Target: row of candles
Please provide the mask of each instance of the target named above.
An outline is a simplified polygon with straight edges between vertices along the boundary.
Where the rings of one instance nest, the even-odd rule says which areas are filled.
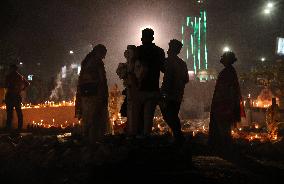
[[[241,137],[247,139],[251,141],[257,139],[261,140],[259,141],[264,141],[268,139],[272,140],[276,140],[278,139],[277,135],[269,135],[266,133],[261,133],[245,132],[240,128],[236,130],[232,130],[232,136],[236,138],[240,138]],[[77,125],[80,125],[80,121],[71,123],[67,121],[66,121],[62,123],[56,123],[54,119],[53,118],[52,122],[44,122],[42,119],[39,123],[34,121],[28,126],[33,127],[48,128],[55,127],[64,129],[65,128],[69,126],[74,127]],[[36,105],[28,104],[22,104],[22,108],[24,109],[33,108],[56,107],[69,106],[74,106],[76,102],[72,101],[64,101],[57,103],[56,103],[52,101],[47,101],[44,103]],[[203,133],[207,134],[208,132],[208,127],[206,123],[202,123],[195,126],[191,126],[189,123],[187,126],[183,126],[182,131],[185,132],[192,132],[193,137],[194,136],[198,133]],[[161,116],[157,116],[153,118],[155,119],[153,120],[157,122],[157,125],[155,128],[162,132],[168,131],[169,129],[165,124],[162,117]],[[125,119],[120,116],[120,113],[117,118],[111,118],[112,125],[115,126],[119,126],[123,125],[126,121]],[[252,106],[255,107],[259,107],[259,103],[256,99],[256,101],[252,101]],[[270,104],[262,104],[263,105],[262,107],[266,108],[270,106]],[[257,129],[259,125],[255,124],[255,128]],[[5,105],[0,108],[5,109]],[[250,93],[248,97],[250,100]],[[244,101],[244,106],[246,102],[247,101]]]
[[[35,128],[50,128],[52,127],[64,129],[67,127],[74,127],[81,124],[81,121],[75,122],[69,123],[71,122],[66,121],[62,123],[59,123],[55,122],[55,119],[52,119],[52,122],[46,122],[42,120],[40,120],[40,122],[31,121],[33,122],[27,126],[31,128],[37,127]]]
[[[53,101],[45,101],[45,102],[40,104],[34,105],[30,103],[26,104],[23,104],[22,102],[22,109],[38,108],[51,107],[55,107],[70,106],[75,106],[75,102],[73,101],[63,101],[56,103]],[[4,105],[0,107],[2,109],[6,109],[6,106]]]

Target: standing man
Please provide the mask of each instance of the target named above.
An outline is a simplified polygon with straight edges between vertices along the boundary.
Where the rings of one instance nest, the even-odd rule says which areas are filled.
[[[5,87],[7,90],[5,97],[6,108],[7,116],[6,126],[7,130],[11,130],[12,126],[13,114],[13,112],[14,106],[16,111],[18,119],[18,130],[21,130],[23,126],[23,116],[21,108],[21,104],[22,100],[21,93],[23,91],[29,86],[29,82],[18,72],[18,68],[17,65],[13,64],[14,65],[10,65],[10,71],[8,75],[6,76],[5,81]]]
[[[164,67],[165,55],[164,50],[157,46],[153,43],[154,37],[154,30],[147,28],[142,31],[142,36],[141,40],[143,45],[137,47],[137,60],[141,65],[143,69],[141,74],[138,78],[139,83],[138,88],[138,95],[137,106],[139,114],[138,130],[138,134],[143,135],[147,135],[151,133],[153,124],[153,120],[156,106],[158,101],[159,95],[159,85],[160,71],[164,73]]]
[[[85,140],[91,144],[95,143],[98,139],[102,138],[110,129],[110,124],[108,110],[108,88],[105,68],[104,65],[103,60],[106,56],[107,50],[105,46],[101,44],[97,44],[93,49],[86,57],[82,62],[81,65],[82,68],[79,76],[77,89],[75,111],[75,115],[78,119],[82,119],[82,134]]]
[[[164,119],[172,130],[175,140],[176,144],[182,144],[184,141],[184,137],[181,130],[180,120],[178,115],[179,113],[181,103],[183,98],[184,90],[185,86],[189,81],[188,71],[186,63],[181,59],[177,56],[180,52],[183,45],[180,41],[174,39],[169,42],[169,48],[167,52],[168,56],[166,60],[166,69],[161,89],[162,99],[161,109]]]

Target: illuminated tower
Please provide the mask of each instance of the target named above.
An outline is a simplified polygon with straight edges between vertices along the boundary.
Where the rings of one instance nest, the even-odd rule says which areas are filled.
[[[187,16],[185,21],[182,25],[181,30],[182,35],[183,51],[183,57],[185,60],[187,64],[189,70],[193,70],[195,74],[199,71],[208,69],[208,62],[207,58],[208,56],[208,52],[206,40],[207,34],[207,14],[205,6],[206,6],[206,0],[199,0],[195,3],[197,3],[198,11],[195,15]]]

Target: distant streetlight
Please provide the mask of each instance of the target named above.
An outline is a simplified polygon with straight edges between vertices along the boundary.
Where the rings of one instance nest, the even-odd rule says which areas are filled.
[[[269,15],[267,14],[271,14],[274,7],[274,3],[272,2],[268,2],[265,7],[264,12],[264,14]]]
[[[69,54],[74,54],[74,52],[75,51],[71,50],[70,49]]]
[[[232,50],[227,46],[226,45],[223,49],[223,52],[228,52]]]
[[[271,10],[269,9],[265,9],[264,12],[266,14],[270,14],[271,12]]]
[[[262,57],[261,60],[263,62],[267,59],[264,57]]]
[[[274,4],[272,2],[268,2],[267,7],[268,8],[273,8]]]

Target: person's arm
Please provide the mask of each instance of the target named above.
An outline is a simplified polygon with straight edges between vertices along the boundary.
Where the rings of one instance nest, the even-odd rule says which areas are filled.
[[[185,84],[189,82],[189,76],[187,66],[185,62],[184,63],[184,72],[183,70],[184,74],[184,78],[185,76],[184,80]]]
[[[160,71],[163,73],[165,73],[166,69],[165,62],[165,53],[163,49],[161,49],[160,58]]]
[[[167,96],[169,92],[170,87],[171,89],[172,79],[173,81],[173,77],[172,74],[173,76],[172,65],[171,67],[169,62],[167,62],[165,66],[165,71],[162,84],[161,90],[162,96]]]
[[[104,65],[100,63],[100,65],[99,63],[96,67],[97,74],[96,76],[97,80],[96,81],[97,85],[96,83],[97,89],[97,95],[100,97],[104,98],[105,101],[105,99],[108,95],[108,91],[106,91],[107,85],[106,73]]]
[[[82,102],[81,98],[82,99],[80,87],[82,79],[81,79],[82,77],[83,69],[81,69],[78,79],[77,88],[76,94],[75,105],[75,118],[78,118],[79,121],[82,117],[82,113],[81,100]]]
[[[77,89],[75,103],[75,117],[79,119],[80,120],[82,116],[81,100],[81,96],[79,88],[79,86],[77,86]]]

